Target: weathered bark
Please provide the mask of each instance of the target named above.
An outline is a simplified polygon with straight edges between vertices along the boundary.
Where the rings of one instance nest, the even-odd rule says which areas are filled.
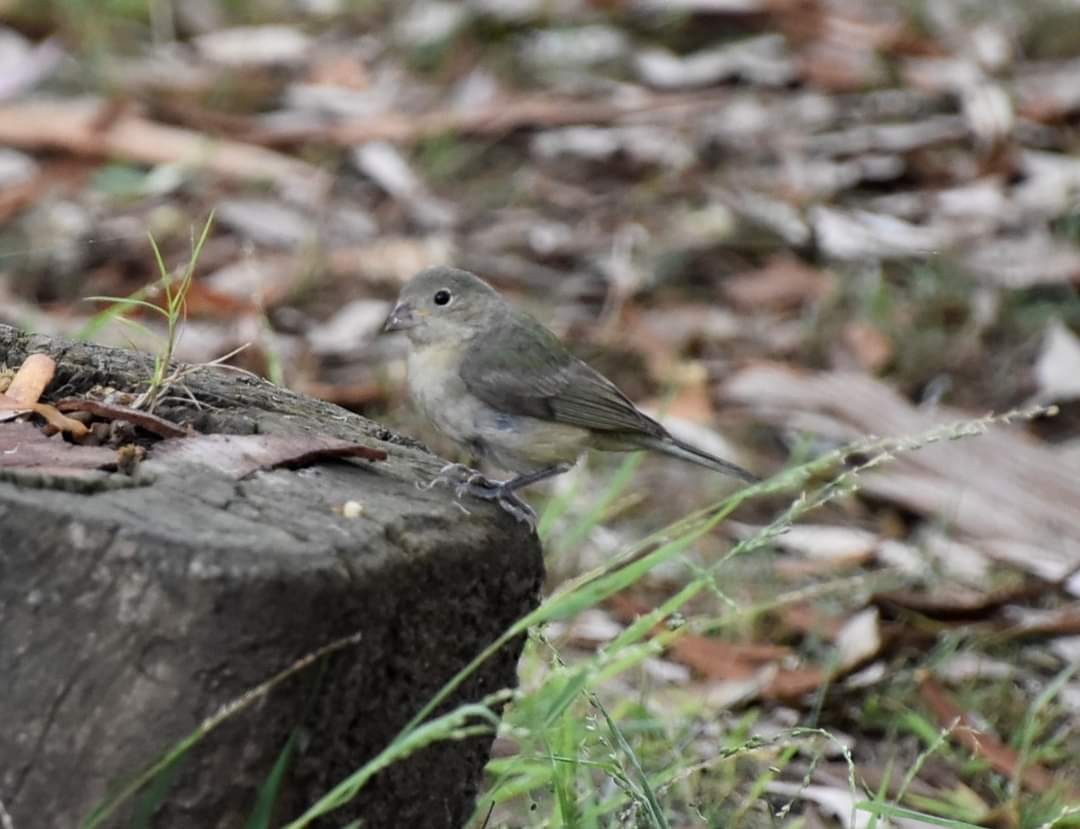
[[[467,516],[443,487],[421,492],[414,483],[431,478],[442,463],[422,447],[356,415],[237,373],[202,368],[185,380],[186,392],[159,408],[159,414],[202,431],[239,434],[323,432],[388,451],[386,461],[332,461],[299,470],[262,471],[238,481],[206,465],[156,473],[145,485],[64,492],[30,476],[0,478],[0,798],[18,827],[75,826],[111,789],[143,768],[221,706],[324,644],[358,631],[360,640],[290,679],[208,737],[177,766],[171,788],[152,823],[163,828],[244,826],[255,796],[290,734],[299,735],[273,824],[283,823],[382,748],[443,683],[536,601],[543,567],[536,537],[492,505],[470,502]],[[349,809],[335,813],[320,825],[341,826],[348,817],[362,817],[364,827],[453,827],[470,813],[490,737],[434,745],[379,774]],[[59,364],[48,398],[81,395],[96,384],[137,390],[149,375],[149,360],[132,352],[46,340],[0,325],[0,361],[16,367],[29,352],[49,352]],[[513,684],[520,641],[502,650],[456,693],[453,705]],[[349,499],[362,504],[362,515],[348,520],[334,510]]]

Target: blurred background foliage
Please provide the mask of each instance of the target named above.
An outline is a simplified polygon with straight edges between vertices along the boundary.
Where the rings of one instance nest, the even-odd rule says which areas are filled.
[[[1073,0],[672,0],[174,0],[0,0],[0,321],[51,334],[156,349],[161,321],[136,313],[137,329],[103,316],[88,296],[156,296],[151,233],[170,267],[183,268],[208,214],[216,217],[195,268],[175,355],[200,364],[245,347],[229,362],[442,444],[403,406],[401,343],[376,335],[401,282],[423,266],[447,262],[477,271],[561,333],[576,349],[686,437],[766,474],[811,459],[861,435],[916,433],[953,418],[1034,403],[1058,404],[1060,415],[952,448],[930,447],[871,473],[787,532],[730,561],[729,548],[773,519],[788,501],[762,497],[618,594],[533,632],[521,670],[525,695],[509,707],[475,826],[657,825],[656,807],[670,826],[1079,826],[1080,688],[1072,671],[1080,657],[1080,406],[1080,6]],[[632,467],[598,456],[542,492],[550,590],[730,490],[709,474],[651,457]],[[705,588],[664,623],[685,632],[614,662],[606,647],[706,572]],[[969,726],[994,737],[993,752],[958,736]]]

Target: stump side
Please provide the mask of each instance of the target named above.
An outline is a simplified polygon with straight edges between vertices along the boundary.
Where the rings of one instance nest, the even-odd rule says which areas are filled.
[[[223,705],[319,647],[355,633],[360,640],[293,677],[213,733],[172,770],[172,787],[152,823],[170,827],[234,827],[247,821],[257,792],[291,734],[295,749],[273,825],[294,816],[385,746],[422,705],[472,657],[536,604],[543,565],[536,537],[490,505],[476,504],[466,516],[445,491],[418,492],[414,484],[437,471],[442,461],[361,417],[247,378],[200,371],[187,384],[195,399],[214,409],[176,404],[161,413],[177,421],[257,432],[303,429],[326,432],[388,450],[387,462],[334,461],[298,470],[263,471],[237,482],[208,467],[158,470],[146,485],[79,495],[0,480],[0,707],[9,725],[0,731],[0,797],[18,826],[74,826],[114,785],[140,770]],[[434,745],[379,774],[351,807],[329,816],[328,827],[362,816],[365,826],[458,826],[469,814],[491,737]],[[0,326],[0,361],[18,365],[27,350],[46,350],[59,360],[62,395],[80,394],[96,382],[122,386],[145,365],[140,355],[31,338]],[[514,684],[520,641],[506,646],[454,695],[453,706]],[[345,519],[337,508],[348,499],[363,505],[359,518]]]

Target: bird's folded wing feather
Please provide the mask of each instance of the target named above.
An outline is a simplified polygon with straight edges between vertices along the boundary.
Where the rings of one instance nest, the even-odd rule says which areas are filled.
[[[662,437],[667,434],[660,425],[639,411],[617,387],[585,363],[573,356],[551,332],[529,317],[517,315],[480,335],[467,351],[460,372],[461,378],[470,392],[496,410],[602,431],[640,433]]]

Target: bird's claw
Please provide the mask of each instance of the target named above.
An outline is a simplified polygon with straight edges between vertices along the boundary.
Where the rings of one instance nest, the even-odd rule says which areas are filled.
[[[507,491],[495,498],[501,508],[512,516],[516,521],[526,524],[531,532],[535,532],[537,524],[537,516],[534,510],[523,500],[511,491]]]
[[[456,498],[460,500],[467,495],[483,500],[494,501],[505,511],[517,520],[528,525],[530,531],[535,531],[537,518],[535,511],[502,482],[493,481],[467,466],[455,463],[444,466],[438,475],[421,488],[426,490],[442,484],[453,488]]]
[[[426,484],[416,484],[419,489],[427,491],[438,485],[445,485],[452,486],[456,489],[473,476],[480,475],[476,471],[463,464],[453,463],[445,466],[440,470],[439,474]]]
[[[512,490],[506,487],[504,482],[494,482],[478,474],[472,476],[456,490],[459,498],[464,494],[484,500],[494,501],[505,511],[518,521],[526,524],[530,531],[535,531],[537,520],[536,512]]]

